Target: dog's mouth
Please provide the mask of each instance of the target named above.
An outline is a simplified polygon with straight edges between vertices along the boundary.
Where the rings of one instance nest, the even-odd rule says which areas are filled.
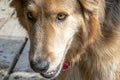
[[[46,78],[53,79],[59,74],[61,70],[64,71],[65,71],[70,68],[70,62],[66,61],[64,63],[57,66],[57,68],[51,71],[47,72],[41,73],[42,76]]]
[[[48,78],[55,78],[53,77],[57,76],[58,72],[59,74],[60,68],[61,65],[57,65],[59,66],[55,69],[54,70],[42,73],[41,74],[43,77]]]

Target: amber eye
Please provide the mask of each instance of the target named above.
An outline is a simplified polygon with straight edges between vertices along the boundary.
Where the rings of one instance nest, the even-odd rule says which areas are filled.
[[[32,12],[28,12],[27,14],[27,18],[30,20],[28,21],[35,22],[36,20],[33,15]]]
[[[57,15],[57,20],[61,21],[66,19],[67,15],[68,14],[60,13]]]

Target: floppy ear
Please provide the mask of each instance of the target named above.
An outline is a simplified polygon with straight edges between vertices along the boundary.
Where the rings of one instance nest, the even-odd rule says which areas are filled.
[[[84,8],[90,11],[93,11],[97,9],[99,4],[100,0],[79,0],[81,4],[82,4]]]
[[[12,7],[16,8],[20,8],[22,3],[22,0],[12,0],[11,4],[9,5]]]
[[[27,28],[26,25],[27,27],[26,22],[27,24],[24,13],[25,11],[25,9],[24,8],[27,2],[28,1],[30,0],[12,0],[12,2],[11,2],[10,6],[14,8],[17,14],[17,16],[20,22],[20,24],[24,25],[24,28]]]
[[[87,42],[88,44],[92,42],[97,38],[95,37],[99,37],[97,36],[101,34],[100,29],[100,21],[99,14],[101,15],[103,15],[99,13],[99,10],[101,0],[79,0],[80,3],[83,8],[83,13],[84,19],[87,24],[84,25],[89,28],[87,28],[88,32],[87,30],[88,33],[86,42]]]

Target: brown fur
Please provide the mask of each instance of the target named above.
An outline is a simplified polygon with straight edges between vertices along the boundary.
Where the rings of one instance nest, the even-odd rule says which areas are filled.
[[[55,35],[54,22],[53,24],[54,18],[50,16],[53,15],[61,11],[63,8],[57,7],[62,5],[66,7],[65,11],[62,12],[70,12],[73,16],[77,17],[78,22],[77,23],[80,27],[76,28],[79,30],[74,34],[72,42],[67,44],[68,48],[66,55],[66,60],[70,61],[73,65],[73,66],[74,67],[69,70],[62,72],[61,73],[56,79],[57,80],[63,80],[63,76],[65,80],[120,80],[120,28],[120,1],[118,0],[65,0],[67,1],[61,0],[43,0],[44,4],[43,5],[42,0],[13,0],[12,4],[11,5],[15,7],[17,11],[17,15],[21,23],[28,32],[31,42],[31,46],[30,59],[39,52],[45,53],[47,54],[37,54],[37,59],[41,58],[42,57],[47,58],[51,60],[51,62],[54,62],[56,58],[55,57],[52,51],[50,53],[50,49],[48,48],[48,44],[50,44],[55,40],[53,40]],[[33,25],[26,17],[27,12],[30,12],[28,11],[32,12],[34,19],[35,17],[35,22],[33,19],[32,23],[37,23]],[[67,27],[64,25],[69,24],[67,22],[62,25],[62,28],[64,31]],[[34,3],[33,8],[28,9],[28,5],[32,3],[33,5]],[[41,46],[40,48],[41,41],[44,46],[41,49]],[[74,76],[72,75],[76,74],[73,79],[71,76]],[[77,72],[79,69],[79,72],[75,74],[75,70]],[[42,35],[46,35],[45,37]]]

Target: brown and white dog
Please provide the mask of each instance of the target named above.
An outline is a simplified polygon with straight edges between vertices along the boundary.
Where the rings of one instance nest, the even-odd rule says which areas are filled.
[[[120,0],[13,0],[11,4],[11,6],[15,7],[16,11],[17,11],[17,15],[21,23],[27,31],[29,35],[31,45],[29,57],[31,67],[34,71],[39,73],[44,77],[49,79],[53,79],[56,78],[56,80],[120,80]],[[79,74],[77,74],[80,78],[74,79],[70,77],[72,76],[76,76],[75,72]],[[68,70],[62,71],[62,68]],[[66,78],[69,77],[69,79]]]

